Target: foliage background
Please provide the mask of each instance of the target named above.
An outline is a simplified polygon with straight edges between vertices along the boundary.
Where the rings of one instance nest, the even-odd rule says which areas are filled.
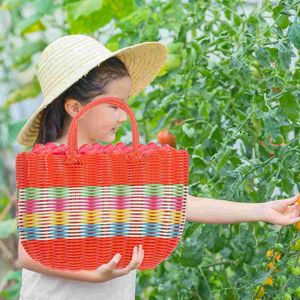
[[[0,296],[4,299],[18,299],[21,280],[21,271],[17,258],[17,238],[15,212],[16,203],[14,158],[18,152],[29,150],[16,142],[17,133],[41,100],[40,88],[36,76],[36,66],[41,51],[55,38],[65,34],[84,33],[94,36],[112,51],[137,43],[148,41],[161,41],[169,47],[169,60],[152,85],[133,99],[131,106],[135,111],[142,143],[156,142],[156,135],[162,128],[167,128],[176,136],[177,148],[186,148],[190,155],[189,193],[196,196],[243,202],[260,202],[292,196],[299,191],[300,164],[299,155],[299,80],[300,76],[299,59],[300,39],[299,0],[253,2],[236,0],[198,1],[171,0],[167,1],[121,0],[116,2],[105,0],[60,1],[40,0],[1,0],[0,24],[5,24],[0,32],[0,81],[1,85],[0,134],[0,271]],[[281,227],[261,222],[233,224],[200,224],[189,222],[178,246],[171,256],[154,271],[138,272],[136,292],[136,299],[253,299],[257,288],[272,274],[274,280],[271,286],[265,286],[265,299],[290,299],[291,295],[296,299],[299,276],[291,272],[291,268],[298,265],[299,253],[291,248],[299,234],[294,226]],[[268,249],[280,250],[283,256],[277,263],[279,272],[267,268],[269,259],[265,254]],[[130,125],[128,121],[118,132],[116,141],[130,142]]]

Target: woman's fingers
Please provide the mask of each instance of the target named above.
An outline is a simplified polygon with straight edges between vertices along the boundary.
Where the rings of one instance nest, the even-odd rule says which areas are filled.
[[[112,259],[109,263],[111,267],[112,266],[114,269],[115,267],[120,260],[121,258],[121,256],[118,252]]]
[[[138,250],[138,254],[137,263],[134,269],[137,269],[141,264],[143,260],[144,256],[144,251],[141,244],[140,246],[139,244]]]
[[[143,251],[142,247],[141,245],[140,250],[139,263],[137,267],[138,268],[141,264],[143,260],[144,256],[144,249]]]
[[[97,268],[97,271],[102,271],[100,272],[104,271],[109,270],[111,271],[115,269],[117,264],[120,260],[121,259],[121,255],[118,253],[107,263],[102,265]]]
[[[135,246],[133,250],[133,254],[132,259],[128,266],[130,269],[130,270],[134,269],[138,266],[139,260],[140,251],[139,247]]]
[[[135,247],[133,248],[133,252],[132,259],[126,267],[122,269],[118,269],[117,271],[124,274],[128,274],[131,270],[136,269],[138,268],[141,263],[141,262],[143,258],[143,254],[142,245],[138,246],[140,247]]]

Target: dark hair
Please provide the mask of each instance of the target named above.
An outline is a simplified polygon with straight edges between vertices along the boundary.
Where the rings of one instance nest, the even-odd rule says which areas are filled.
[[[43,111],[38,135],[34,143],[34,145],[39,143],[46,144],[47,142],[54,141],[62,134],[63,127],[65,119],[69,117],[64,107],[65,101],[70,97],[71,97],[77,100],[83,105],[85,105],[92,101],[91,99],[99,95],[106,93],[106,85],[113,80],[122,78],[126,76],[130,76],[125,64],[117,57],[111,57],[103,62],[98,66],[91,70],[84,76],[66,90],[45,108]]]

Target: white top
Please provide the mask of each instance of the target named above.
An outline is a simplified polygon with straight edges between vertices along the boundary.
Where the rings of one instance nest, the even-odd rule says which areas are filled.
[[[79,300],[134,300],[135,296],[136,270],[129,271],[129,274],[101,283],[93,283],[82,281],[65,279],[54,276],[50,276],[22,268],[22,283],[19,300],[67,300],[65,299]]]

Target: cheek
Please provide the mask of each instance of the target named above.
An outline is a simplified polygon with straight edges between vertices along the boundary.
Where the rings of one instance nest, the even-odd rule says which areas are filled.
[[[94,132],[100,131],[103,130],[110,130],[115,124],[114,119],[110,112],[105,112],[102,110],[97,110],[95,109],[88,114],[86,119],[85,122],[88,129]]]

